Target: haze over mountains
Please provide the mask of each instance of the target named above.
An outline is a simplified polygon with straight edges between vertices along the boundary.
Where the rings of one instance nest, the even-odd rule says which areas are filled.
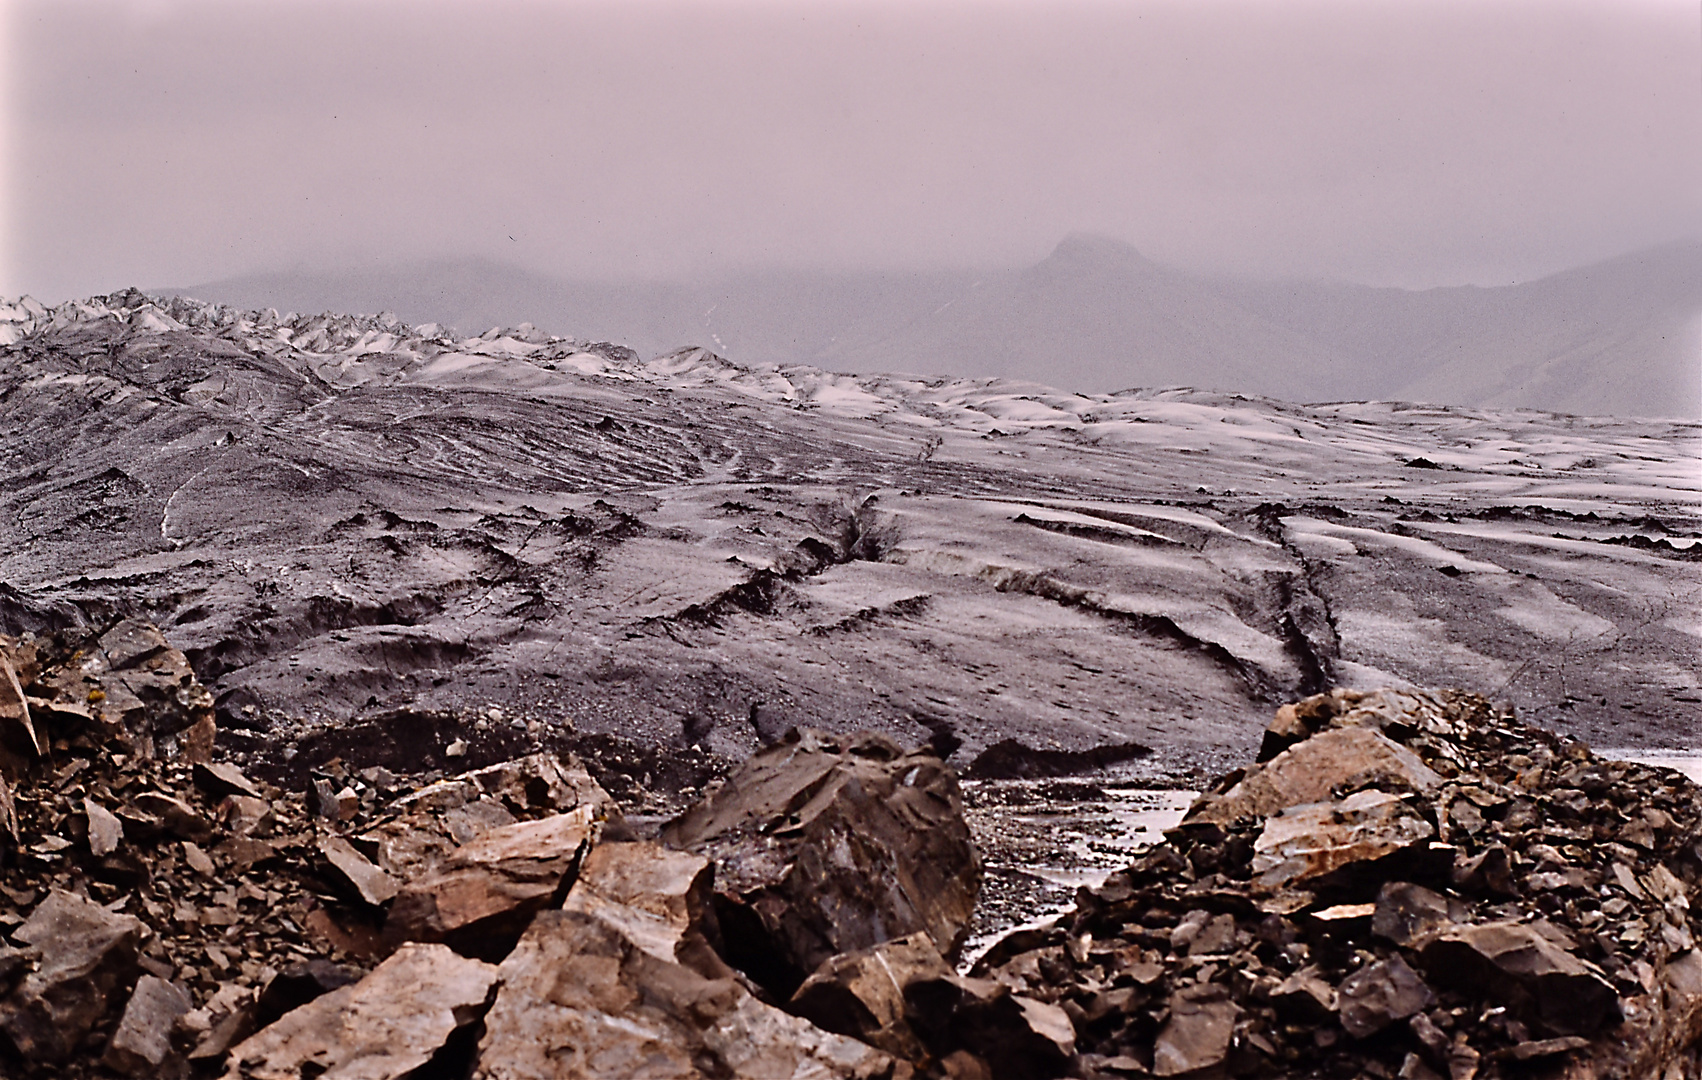
[[[1171,384],[1266,395],[1297,401],[1406,400],[1488,407],[1525,407],[1588,415],[1702,416],[1702,242],[1674,243],[1516,285],[1409,290],[1317,281],[1263,282],[1191,273],[1153,262],[1125,243],[1100,237],[1072,234],[1041,262],[1019,270],[913,272],[764,271],[671,282],[565,281],[488,260],[443,260],[356,271],[266,273],[168,291],[243,307],[306,311],[393,311],[410,322],[438,321],[467,332],[528,321],[552,331],[625,343],[647,356],[698,343],[742,364],[803,363],[830,369],[1023,378],[1086,393]]]

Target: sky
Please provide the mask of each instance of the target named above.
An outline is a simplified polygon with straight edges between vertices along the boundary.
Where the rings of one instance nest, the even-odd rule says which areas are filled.
[[[1188,0],[1184,3],[1059,0],[619,0],[339,0],[0,0],[0,293],[53,301],[121,288],[197,284],[248,272],[376,265],[427,256],[480,256],[570,278],[665,278],[769,267],[868,269],[1029,265],[1074,231],[1104,234],[1179,267],[1267,277],[1324,277],[1412,287],[1516,282],[1661,242],[1702,237],[1702,1],[1688,0]]]

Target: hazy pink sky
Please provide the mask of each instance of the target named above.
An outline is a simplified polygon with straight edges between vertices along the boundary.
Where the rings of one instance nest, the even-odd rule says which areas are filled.
[[[122,287],[197,283],[249,270],[384,261],[429,254],[479,254],[566,276],[660,276],[748,266],[1014,265],[1038,260],[1070,230],[1116,236],[1161,261],[1249,273],[1320,276],[1412,285],[1515,280],[1702,231],[1702,6],[1695,0],[1347,0],[1190,0],[1184,3],[950,2],[420,2],[261,0],[6,0],[2,292],[56,299]]]

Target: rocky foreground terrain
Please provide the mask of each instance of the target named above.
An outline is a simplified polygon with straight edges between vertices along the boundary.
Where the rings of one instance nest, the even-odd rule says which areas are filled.
[[[1675,773],[1594,758],[1582,745],[1691,749],[1702,713],[1697,424],[1375,404],[1308,406],[1181,390],[1071,396],[1034,385],[741,368],[697,349],[645,361],[619,346],[501,329],[470,340],[385,318],[247,313],[131,292],[47,310],[26,300],[0,309],[0,630],[11,675],[0,685],[3,1045],[13,1073],[245,1076],[894,1075],[1695,1076],[1690,900],[1697,878],[1694,791]],[[1169,837],[1122,834],[1114,805],[1131,786],[1207,790]],[[1002,936],[1064,899],[1063,917]],[[1413,688],[1465,685],[1488,698]]]
[[[1054,919],[1004,936],[963,974],[957,967],[982,878],[955,775],[931,749],[906,751],[886,737],[791,730],[661,828],[638,829],[576,761],[541,752],[443,777],[331,760],[294,791],[257,781],[218,757],[210,700],[157,628],[127,620],[98,637],[62,633],[0,642],[0,925],[0,1066],[18,1076],[433,1077],[1132,1077],[1673,1078],[1702,1076],[1702,920],[1702,806],[1693,783],[1673,771],[1597,758],[1584,745],[1523,725],[1476,694],[1335,691],[1280,708],[1255,762],[1220,779],[1166,838]]]

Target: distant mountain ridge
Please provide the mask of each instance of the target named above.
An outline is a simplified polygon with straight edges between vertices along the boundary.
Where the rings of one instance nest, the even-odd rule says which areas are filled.
[[[393,311],[409,322],[439,321],[468,333],[526,322],[576,337],[624,342],[647,356],[698,343],[741,363],[801,363],[833,369],[1012,377],[1091,393],[1138,386],[1184,385],[1303,401],[1390,399],[1490,407],[1526,407],[1586,414],[1702,417],[1702,241],[1667,245],[1516,285],[1408,290],[1319,281],[1266,282],[1193,274],[1153,262],[1123,242],[1078,233],[1030,268],[988,271],[888,272],[766,271],[675,282],[572,282],[484,260],[438,260],[357,272],[279,272],[165,291],[256,309]]]

